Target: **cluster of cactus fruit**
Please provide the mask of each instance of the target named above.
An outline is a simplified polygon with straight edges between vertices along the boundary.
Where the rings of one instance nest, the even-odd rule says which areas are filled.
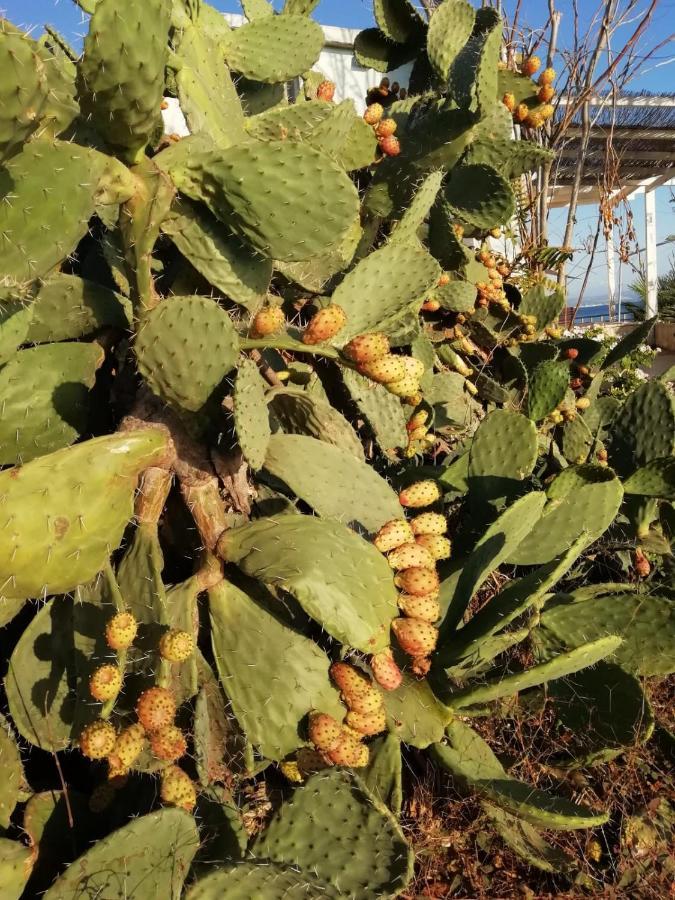
[[[655,724],[640,678],[671,671],[675,634],[668,570],[675,487],[673,396],[667,379],[648,381],[621,405],[606,390],[607,373],[648,336],[652,321],[640,326],[599,363],[599,343],[563,336],[555,324],[565,299],[543,279],[522,292],[501,243],[515,210],[517,181],[550,157],[539,145],[515,138],[510,105],[536,110],[551,99],[549,69],[534,83],[532,59],[517,72],[500,65],[502,23],[494,8],[444,0],[429,17],[405,0],[374,4],[378,27],[361,32],[354,48],[358,62],[385,73],[414,60],[407,93],[385,80],[368,95],[365,117],[316,69],[324,35],[309,16],[315,4],[289,0],[280,14],[265,0],[243,2],[247,23],[234,29],[204,0],[77,0],[91,20],[81,55],[51,29],[38,40],[0,19],[0,603],[6,719],[0,718],[0,883],[5,898],[136,897],[239,898],[397,896],[412,878],[414,854],[399,825],[403,756],[424,752],[463,788],[477,793],[504,840],[520,853],[527,834],[531,863],[550,866],[538,829],[602,826],[607,815],[536,790],[509,775],[469,721],[504,709],[517,694],[563,696],[567,678],[585,679],[574,697],[595,697],[600,711],[618,683],[629,697],[619,723],[596,716],[586,761],[603,761],[648,738]],[[255,783],[280,787],[284,800],[264,829],[247,804]],[[161,119],[174,99],[190,135],[165,135]],[[45,785],[43,750],[53,755],[68,780]],[[622,563],[631,583],[607,583],[606,567],[617,577]]]

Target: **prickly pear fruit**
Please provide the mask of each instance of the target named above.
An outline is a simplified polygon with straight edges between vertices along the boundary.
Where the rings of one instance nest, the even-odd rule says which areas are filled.
[[[433,512],[429,512],[419,514],[409,521],[412,531],[415,536],[422,535],[441,535],[447,532],[447,520],[442,514]]]
[[[292,783],[303,783],[304,777],[298,765],[297,761],[293,760],[286,760],[280,763],[280,769],[285,778]]]
[[[547,103],[554,97],[555,93],[555,89],[550,85],[544,85],[540,87],[537,95],[538,99],[541,103]]]
[[[651,564],[639,546],[635,551],[634,556],[634,568],[637,575],[641,578],[647,578],[651,571]]]
[[[522,103],[517,106],[515,113],[515,117],[518,122],[522,122],[526,121],[530,113],[529,108],[526,103]]]
[[[410,375],[406,375],[399,379],[385,384],[386,388],[393,395],[406,399],[415,397],[415,403],[419,402],[418,398],[419,390],[419,381]]]
[[[343,309],[338,304],[330,304],[319,311],[311,318],[303,335],[303,342],[311,346],[331,339],[346,325],[347,317]]]
[[[389,118],[387,119],[383,119],[377,124],[376,131],[378,138],[383,138],[394,134],[398,125],[395,120]]]
[[[116,740],[113,752],[109,756],[109,763],[128,768],[138,759],[143,750],[145,742],[145,732],[142,726],[138,723],[134,723],[121,731]]]
[[[355,362],[360,364],[369,363],[386,356],[389,352],[390,347],[389,340],[384,333],[369,333],[357,336],[347,343],[343,349],[343,353],[350,359]]]
[[[123,787],[127,783],[129,774],[129,767],[123,764],[114,753],[108,757],[108,782],[116,789]]]
[[[406,425],[408,432],[414,431],[417,429],[425,426],[429,418],[429,414],[424,410],[419,410],[418,412],[414,413],[408,421]]]
[[[434,650],[438,639],[438,630],[431,624],[420,619],[408,618],[393,619],[392,628],[401,647],[406,653],[414,657],[425,657]]]
[[[329,671],[331,677],[345,698],[353,697],[358,695],[365,694],[369,689],[371,685],[370,679],[364,674],[351,665],[341,662],[337,662],[332,664]]]
[[[134,616],[129,612],[119,612],[112,617],[107,623],[105,631],[106,642],[111,649],[118,650],[126,649],[131,646],[136,636],[138,628],[138,624]]]
[[[451,543],[444,535],[418,535],[416,538],[416,543],[427,550],[433,560],[441,560],[448,559],[451,554]]]
[[[535,55],[528,59],[523,62],[522,67],[522,73],[530,77],[536,73],[541,67],[541,62],[540,58]]]
[[[343,727],[339,740],[334,749],[327,753],[327,757],[336,765],[354,767],[367,764],[362,762],[362,744],[349,732]]]
[[[414,658],[411,664],[411,671],[417,676],[421,678],[427,676],[431,668],[431,660],[425,656]]]
[[[431,568],[434,564],[434,559],[429,551],[414,541],[402,545],[389,553],[387,558],[390,566],[396,570],[402,570],[416,567]]]
[[[427,622],[431,624],[435,623],[440,617],[441,610],[437,595],[431,594],[418,596],[406,594],[399,595],[398,604],[405,616]]]
[[[342,733],[341,725],[332,716],[323,713],[311,712],[309,718],[309,722],[308,731],[310,740],[317,750],[327,752],[335,748],[339,741]]]
[[[365,736],[373,736],[385,730],[386,726],[386,718],[384,709],[382,709],[370,714],[364,714],[351,710],[346,715],[345,721],[348,726],[355,731]]]
[[[579,353],[578,349],[570,347],[564,350],[563,355],[564,359],[574,360],[578,357]]]
[[[584,410],[590,407],[592,401],[587,397],[582,397],[576,400],[575,405],[578,410]]]
[[[402,674],[389,648],[377,654],[373,655],[370,660],[370,666],[375,680],[381,689],[387,691],[392,691],[398,689],[402,682]]]
[[[106,664],[96,669],[91,675],[89,681],[89,689],[91,694],[94,699],[101,702],[105,702],[114,698],[118,695],[122,685],[122,672],[118,666],[110,664]]]
[[[432,480],[423,480],[411,484],[402,490],[399,494],[399,500],[402,506],[413,508],[422,508],[430,505],[438,500],[442,497],[442,491],[436,482]]]
[[[164,802],[184,809],[191,813],[196,803],[196,788],[189,776],[177,766],[171,764],[161,772],[160,796]]]
[[[430,594],[438,590],[440,582],[437,572],[431,568],[414,567],[403,571],[398,574],[395,579],[396,584],[403,589],[406,593],[416,596],[422,596],[426,594]]]
[[[116,733],[113,725],[109,722],[100,719],[91,723],[85,727],[79,737],[79,743],[82,753],[90,759],[102,759],[108,756],[114,749],[116,738]]]
[[[380,529],[375,537],[373,542],[378,550],[384,554],[400,546],[413,540],[414,536],[413,531],[409,523],[404,519],[395,519],[386,523]]]
[[[542,71],[540,75],[537,83],[541,86],[551,85],[555,80],[556,76],[556,72],[552,67],[548,67]]]
[[[194,638],[190,633],[185,631],[172,629],[164,633],[161,638],[159,644],[160,655],[167,661],[176,663],[185,661],[191,656],[194,651]]]
[[[383,697],[379,690],[373,685],[369,684],[365,693],[352,695],[348,696],[344,695],[345,702],[349,709],[364,714],[371,714],[382,708],[383,704]]]
[[[325,101],[329,102],[333,100],[336,86],[332,81],[324,80],[319,85],[317,89],[317,100]]]
[[[403,356],[401,358],[404,364],[406,370],[406,374],[414,378],[419,381],[424,376],[425,370],[424,364],[419,360],[413,357]]]
[[[508,92],[503,95],[502,102],[510,112],[514,112],[516,105],[516,99],[514,93]]]
[[[400,143],[398,139],[395,135],[391,134],[378,139],[378,143],[383,153],[387,156],[397,156],[400,152]]]
[[[434,298],[430,298],[425,300],[421,307],[421,311],[432,312],[437,312],[441,307],[440,301]]]
[[[378,103],[370,104],[365,111],[363,117],[366,123],[372,126],[376,125],[382,118],[384,111],[383,107]]]
[[[153,732],[173,723],[176,711],[175,697],[171,691],[162,687],[152,687],[141,693],[136,706],[136,712],[141,725],[149,732]]]
[[[283,311],[280,306],[274,306],[270,305],[259,310],[256,314],[253,321],[252,328],[253,335],[257,337],[264,337],[278,332],[285,326],[285,317]]]
[[[177,760],[185,754],[187,750],[187,744],[186,739],[182,731],[176,725],[167,725],[153,732],[150,736],[150,743],[152,752],[155,757],[162,760],[173,762]]]
[[[358,367],[360,373],[379,383],[385,384],[389,384],[404,378],[407,374],[405,364],[402,357],[390,354],[387,354],[372,361],[360,364]]]

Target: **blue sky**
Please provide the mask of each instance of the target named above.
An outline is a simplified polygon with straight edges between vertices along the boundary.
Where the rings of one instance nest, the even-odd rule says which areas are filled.
[[[0,11],[16,24],[25,27],[35,27],[39,34],[44,23],[52,24],[77,46],[86,30],[86,17],[71,0],[0,0]],[[373,24],[371,0],[321,0],[313,16],[321,23],[356,28],[368,27]],[[675,91],[675,63],[668,64],[669,57],[675,54],[675,45],[671,37],[671,45],[661,49],[656,58],[645,65],[645,71],[630,85],[636,89],[646,89],[657,93]],[[673,192],[668,187],[657,190],[657,238],[660,242],[675,232],[675,206],[670,201]],[[660,0],[655,19],[646,38],[646,44],[656,43],[673,32],[672,23],[675,19],[675,0]],[[605,302],[605,255],[600,253],[588,288],[586,302]],[[574,245],[580,246],[595,229],[596,213],[594,206],[580,207]],[[545,8],[544,0],[524,0],[521,21],[538,25]],[[563,14],[560,37],[561,46],[570,41],[572,21],[572,0],[558,0],[558,6]],[[573,300],[579,282],[573,277],[582,273],[585,266],[583,253],[579,253],[571,265],[570,299]],[[638,237],[642,244],[644,233],[643,199],[637,196],[632,203]],[[561,236],[564,226],[564,211],[554,211],[551,220],[551,242],[555,243]],[[223,11],[241,12],[238,0],[212,0],[212,5]],[[674,245],[659,249],[659,271],[664,272],[675,249]],[[596,4],[581,2],[582,25]],[[624,285],[632,281],[633,273],[624,267]],[[505,7],[512,7],[510,0],[506,0]]]

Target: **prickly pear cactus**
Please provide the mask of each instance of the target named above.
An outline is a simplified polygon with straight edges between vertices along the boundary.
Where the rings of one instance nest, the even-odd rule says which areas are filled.
[[[640,707],[642,677],[672,671],[673,619],[667,564],[672,531],[674,408],[669,384],[651,381],[618,407],[608,380],[636,341],[620,344],[598,369],[594,341],[564,342],[554,324],[565,298],[539,278],[526,289],[506,250],[521,177],[550,159],[532,136],[550,114],[551,69],[533,81],[533,58],[512,70],[501,65],[501,22],[495,9],[449,0],[424,15],[405,0],[375,2],[376,27],[358,35],[355,59],[384,72],[414,60],[410,86],[383,81],[368,92],[364,114],[315,68],[324,41],[309,1],[289,0],[279,15],[266,0],[244,0],[246,23],[237,29],[201,0],[77,0],[89,20],[80,56],[57,37],[39,41],[0,20],[0,618],[4,677],[0,729],[0,880],[3,896],[301,897],[394,897],[408,890],[415,854],[400,826],[406,759],[422,752],[447,775],[478,795],[504,841],[542,868],[557,856],[534,828],[574,829],[599,825],[607,816],[512,779],[467,720],[521,694],[528,699],[550,682],[564,698],[566,677],[594,685],[594,759],[650,737],[652,727],[611,729],[608,682],[629,685],[632,711]],[[249,803],[256,784],[284,801],[263,824]],[[592,590],[623,564],[636,584]],[[184,115],[186,136],[164,132],[162,113]],[[45,750],[58,764],[28,785]],[[78,835],[64,841],[65,818]]]

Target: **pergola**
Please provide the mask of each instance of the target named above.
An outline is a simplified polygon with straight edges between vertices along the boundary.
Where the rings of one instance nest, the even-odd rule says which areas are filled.
[[[625,95],[617,99],[606,96],[590,100],[592,122],[589,145],[584,157],[584,166],[579,197],[579,204],[600,204],[603,198],[612,201],[629,200],[640,195],[644,196],[646,279],[647,286],[646,317],[657,313],[657,252],[655,191],[659,186],[675,185],[675,94],[657,95],[638,93]],[[568,131],[565,144],[559,153],[551,199],[551,207],[569,206],[576,170],[576,162],[582,149],[582,130],[580,115],[577,115]],[[608,299],[612,304],[616,297],[616,276],[614,243],[611,235],[607,240]],[[612,190],[607,197],[607,170],[612,170]]]

